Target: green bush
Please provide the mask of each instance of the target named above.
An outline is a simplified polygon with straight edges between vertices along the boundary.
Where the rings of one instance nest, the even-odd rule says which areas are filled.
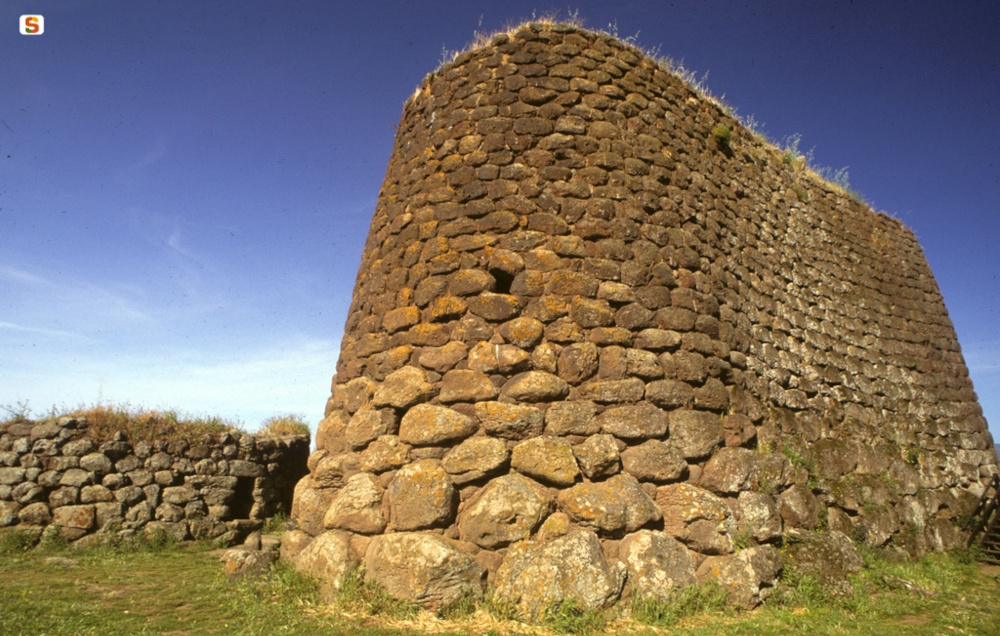
[[[719,124],[714,127],[711,131],[711,134],[720,148],[728,149],[733,137],[732,129],[728,125]]]

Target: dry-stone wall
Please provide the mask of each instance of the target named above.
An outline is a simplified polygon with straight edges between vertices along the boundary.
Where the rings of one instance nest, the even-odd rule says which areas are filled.
[[[787,558],[814,572],[850,572],[861,566],[851,539],[916,554],[960,544],[956,521],[982,490],[982,481],[996,472],[997,458],[939,290],[912,231],[806,171],[801,163],[740,126],[725,110],[620,40],[566,26],[534,23],[464,54],[432,75],[406,104],[363,254],[330,398],[292,511],[301,529],[288,535],[282,550],[334,589],[351,565],[364,564],[367,576],[395,594],[434,608],[487,583],[531,615],[550,602],[572,597],[589,606],[607,605],[625,594],[664,595],[677,586],[714,578],[727,587],[734,601],[750,607],[765,597]]]
[[[106,443],[96,444],[87,434],[87,420],[66,417],[51,423],[9,422],[0,426],[0,526],[42,534],[48,527],[67,540],[77,542],[99,541],[110,532],[125,538],[138,531],[159,532],[176,539],[214,539],[231,544],[262,525],[264,519],[290,510],[293,487],[306,471],[306,459],[309,452],[309,436],[274,438],[238,433],[208,436],[191,442],[180,440],[130,443],[122,431]]]

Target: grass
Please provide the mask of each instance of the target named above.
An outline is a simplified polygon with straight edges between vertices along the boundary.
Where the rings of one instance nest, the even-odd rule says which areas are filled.
[[[259,429],[257,434],[273,437],[279,437],[299,435],[310,435],[310,429],[301,416],[295,415],[280,415],[270,417],[264,420]]]
[[[489,596],[481,599],[465,597],[435,616],[394,599],[364,581],[360,570],[351,575],[333,605],[321,605],[315,582],[281,562],[266,576],[232,582],[223,576],[218,553],[201,544],[172,545],[147,539],[80,550],[44,540],[40,548],[26,549],[27,543],[9,532],[0,534],[0,634],[73,634],[143,635],[260,634],[382,636],[428,634],[685,634],[784,634],[839,635],[904,633],[917,636],[943,634],[1000,634],[1000,568],[985,569],[964,553],[931,555],[918,560],[894,563],[865,552],[866,570],[852,580],[852,594],[831,598],[811,576],[789,574],[764,606],[752,612],[732,610],[722,604],[723,590],[711,585],[686,588],[665,600],[640,599],[611,610],[589,611],[571,601],[551,606],[540,625],[526,625],[513,618],[512,605]]]
[[[728,149],[733,137],[732,131],[730,127],[723,124],[719,124],[712,128],[711,133],[712,136],[715,140],[720,148]]]
[[[631,605],[631,616],[633,620],[644,625],[667,628],[677,624],[681,619],[699,616],[704,619],[710,616],[723,617],[734,613],[727,605],[724,590],[716,584],[708,583],[701,585],[689,586],[674,590],[666,599],[647,597],[634,598]]]
[[[241,423],[217,416],[192,414],[173,409],[150,408],[127,404],[112,404],[81,405],[71,408],[53,408],[45,415],[33,420],[27,402],[22,402],[15,405],[0,405],[0,411],[6,412],[7,416],[0,425],[15,422],[27,422],[40,423],[53,422],[65,417],[84,419],[88,422],[87,434],[98,444],[109,440],[119,431],[125,431],[131,442],[162,440],[166,441],[179,440],[191,441],[199,440],[208,434],[241,433],[247,432]],[[309,434],[309,428],[300,415],[278,415],[266,419],[261,425],[258,434],[274,437]]]

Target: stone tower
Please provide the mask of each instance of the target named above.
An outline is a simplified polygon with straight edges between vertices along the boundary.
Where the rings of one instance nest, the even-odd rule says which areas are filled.
[[[461,55],[427,78],[405,107],[363,254],[325,419],[319,424],[308,476],[298,484],[293,514],[301,529],[285,540],[285,551],[304,570],[322,573],[331,589],[357,563],[390,593],[435,608],[488,584],[530,616],[548,603],[572,597],[590,607],[611,604],[623,594],[661,595],[697,580],[719,579],[737,602],[751,607],[766,596],[790,551],[777,551],[790,534],[816,529],[850,566],[853,539],[915,554],[959,545],[963,536],[953,520],[982,493],[982,480],[995,474],[997,457],[940,293],[913,233],[893,218],[876,213],[740,125],[726,110],[632,47],[611,37],[565,25],[532,23]]]

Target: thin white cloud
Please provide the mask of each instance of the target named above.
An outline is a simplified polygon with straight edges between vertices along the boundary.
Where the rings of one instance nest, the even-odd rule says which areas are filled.
[[[140,293],[136,288],[128,288],[129,295],[99,285],[75,279],[55,281],[24,270],[7,265],[0,265],[0,278],[6,279],[21,288],[20,300],[21,304],[47,308],[42,314],[36,316],[40,321],[50,319],[53,315],[51,307],[72,307],[76,315],[87,316],[100,320],[117,320],[129,322],[144,322],[152,319],[140,303],[129,296]],[[7,300],[7,307],[18,301],[18,295],[16,291]]]
[[[44,278],[16,268],[8,266],[0,265],[0,276],[12,281],[26,285],[45,286],[52,286],[51,282]]]
[[[0,321],[0,329],[3,329],[58,338],[67,338],[89,343],[94,341],[93,339],[81,334],[68,331],[35,327],[31,327],[8,322]]]

